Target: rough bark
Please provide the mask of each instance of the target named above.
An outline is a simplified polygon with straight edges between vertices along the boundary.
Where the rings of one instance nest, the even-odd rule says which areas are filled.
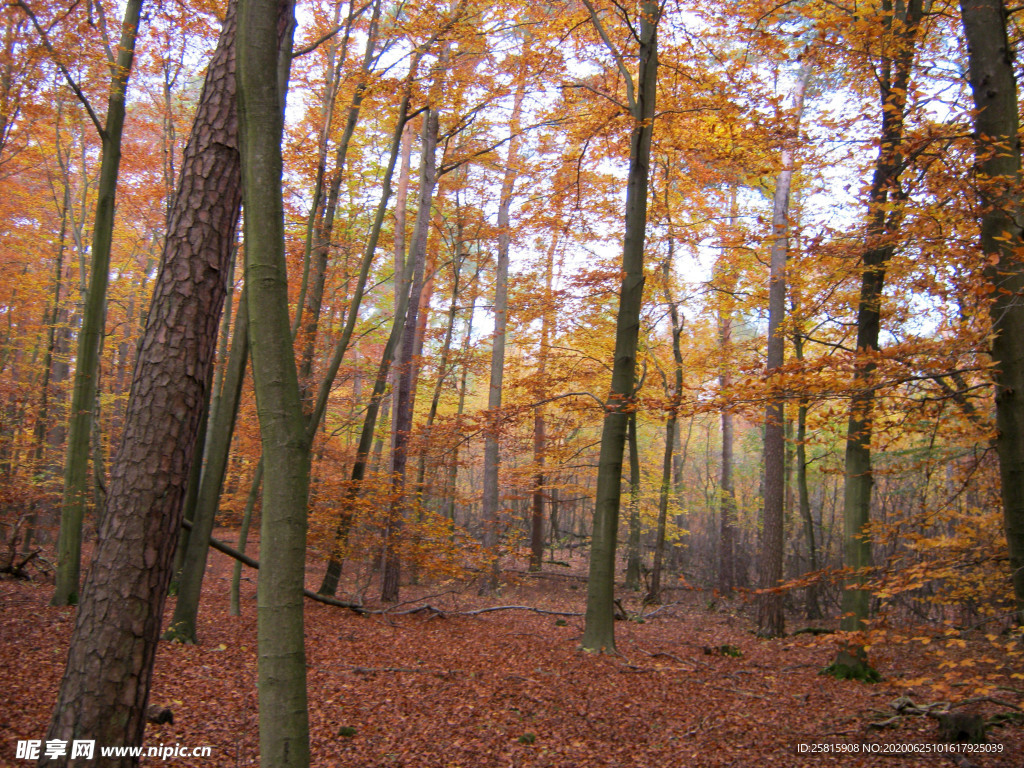
[[[1002,0],[961,0],[960,4],[969,57],[969,80],[976,109],[974,132],[978,189],[981,205],[981,249],[988,258],[986,277],[993,290],[990,312],[993,334],[991,353],[995,365],[996,449],[999,459],[1004,523],[1018,623],[1024,623],[1024,349],[1019,341],[1024,337],[1024,268],[1020,256],[1024,240],[1024,197],[1021,193],[1021,151],[1019,135],[1018,92],[1014,69],[1014,53],[1008,38],[1008,12]]]
[[[613,369],[610,392],[605,405],[599,461],[584,633],[581,642],[582,649],[595,652],[615,653],[614,624],[614,588],[615,556],[620,502],[623,453],[629,415],[634,409],[635,367],[644,282],[643,259],[646,235],[649,168],[655,109],[658,60],[657,55],[657,26],[660,9],[657,3],[645,1],[640,6],[639,65],[637,88],[631,108],[634,125],[631,136],[625,219],[625,231]],[[592,12],[593,22],[597,25],[597,16]]]
[[[201,591],[209,549],[208,543],[213,530],[228,462],[231,442],[241,394],[248,354],[248,315],[247,292],[243,289],[237,316],[225,380],[224,392],[219,406],[213,414],[213,425],[207,440],[205,462],[200,481],[193,523],[179,580],[174,614],[164,635],[165,639],[192,644],[198,642],[196,629]]]
[[[122,441],[112,466],[109,494],[93,564],[85,584],[64,674],[48,738],[89,738],[108,745],[142,744],[147,696],[177,534],[181,524],[182,502],[212,366],[240,198],[233,101],[232,17],[229,12],[217,51],[210,65],[193,132],[183,158],[181,176],[133,380]],[[109,765],[134,765],[138,759],[124,758]],[[45,765],[68,764],[63,758]]]

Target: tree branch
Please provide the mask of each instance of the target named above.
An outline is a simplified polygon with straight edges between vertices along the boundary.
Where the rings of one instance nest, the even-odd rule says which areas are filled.
[[[24,0],[14,0],[13,5],[22,9],[40,35],[44,46],[65,78],[69,86],[84,107],[99,135],[102,141],[106,141],[106,131],[92,107],[90,102],[68,70],[58,57],[46,32],[41,25],[33,11]]]

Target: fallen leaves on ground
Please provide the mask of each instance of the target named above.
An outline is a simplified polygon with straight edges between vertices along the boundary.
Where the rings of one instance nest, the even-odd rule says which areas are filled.
[[[884,712],[899,695],[926,699],[929,691],[906,685],[927,672],[906,648],[875,649],[875,660],[887,681],[874,685],[835,680],[818,673],[831,659],[831,642],[804,635],[769,641],[757,639],[739,601],[710,612],[694,592],[673,592],[679,602],[640,622],[617,622],[618,657],[584,654],[578,648],[584,620],[510,609],[463,617],[456,613],[499,604],[519,604],[557,611],[582,611],[586,593],[579,580],[514,575],[500,598],[479,598],[471,587],[455,585],[439,597],[437,587],[405,587],[403,600],[421,596],[446,613],[359,616],[328,604],[305,603],[313,766],[392,766],[434,768],[736,767],[898,766],[908,768],[954,765],[950,755],[864,752],[890,745],[926,745],[938,742],[936,722],[928,717],[901,717],[884,729],[871,728],[872,712]],[[212,758],[171,759],[163,764],[186,766],[258,766],[255,586],[245,581],[243,616],[227,616],[231,561],[212,553],[205,583],[197,647],[161,643],[149,702],[173,709],[174,723],[147,726],[145,745],[212,746]],[[0,581],[0,765],[30,765],[14,759],[18,739],[43,739],[65,659],[75,609],[48,607],[53,585]],[[1003,752],[970,754],[968,763],[979,768],[1020,768],[1024,763],[1024,728],[1012,725],[992,730],[991,742]],[[800,753],[800,745],[830,744],[847,751]],[[1023,692],[1005,691],[999,697],[1020,706]],[[987,715],[1006,710],[982,701],[976,706]]]

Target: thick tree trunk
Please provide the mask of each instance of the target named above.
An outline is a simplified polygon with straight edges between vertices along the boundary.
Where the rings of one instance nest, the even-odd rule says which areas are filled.
[[[102,147],[100,175],[93,229],[91,273],[79,338],[71,403],[60,529],[58,540],[58,560],[53,605],[77,604],[79,593],[82,525],[88,500],[88,466],[99,370],[100,345],[104,334],[106,298],[115,213],[115,200],[121,154],[121,144],[126,108],[126,97],[144,0],[129,0],[125,9],[116,61],[113,65],[105,125],[101,133]]]
[[[112,467],[108,499],[94,561],[86,582],[57,703],[47,738],[88,738],[107,745],[142,744],[146,701],[187,481],[213,359],[240,199],[233,98],[234,84],[232,52],[233,15],[229,12],[218,48],[210,64],[194,128],[182,162],[182,172],[132,384],[123,438]],[[124,758],[109,765],[134,766],[138,759]],[[67,764],[63,759],[45,765]]]
[[[773,375],[784,363],[785,334],[783,328],[786,294],[786,263],[789,244],[788,229],[790,194],[793,174],[795,145],[799,132],[805,92],[811,71],[810,64],[804,63],[799,70],[794,90],[794,122],[792,135],[788,137],[782,149],[781,168],[774,190],[770,263],[768,336],[765,374],[769,381]],[[764,442],[764,516],[762,534],[761,590],[775,590],[783,580],[786,445],[784,415],[785,396],[782,392],[770,392],[765,415]],[[758,635],[765,637],[780,637],[785,634],[784,595],[778,591],[765,591],[758,596]]]
[[[261,568],[258,596],[258,680],[261,765],[276,768],[304,768],[310,762],[303,619],[303,598],[310,452],[297,375],[289,317],[282,192],[282,141],[285,89],[291,56],[291,31],[294,27],[294,8],[289,0],[239,0],[238,47],[238,89],[239,125],[245,198],[245,253],[253,374],[266,470],[263,486]]]
[[[1020,343],[1024,335],[1024,264],[1020,261],[1024,242],[1024,195],[1020,192],[1022,178],[1017,85],[1014,68],[1014,53],[1008,38],[1008,12],[1002,0],[961,0],[960,4],[969,57],[969,80],[976,108],[975,115],[976,168],[982,210],[980,247],[989,259],[985,274],[993,290],[990,314],[993,330],[991,354],[995,363],[996,447],[999,458],[1004,521],[1018,623],[1024,623],[1024,349]]]
[[[635,104],[631,104],[634,123],[632,134],[627,188],[623,256],[623,275],[620,289],[612,379],[602,429],[584,632],[581,644],[584,650],[615,654],[614,623],[614,590],[615,556],[621,493],[622,460],[629,416],[635,407],[635,368],[644,281],[643,259],[646,236],[648,183],[657,83],[657,26],[660,9],[657,3],[646,0],[641,4],[639,47],[639,69]]]
[[[224,392],[219,406],[213,416],[213,425],[206,446],[205,466],[202,471],[192,528],[180,576],[174,613],[164,638],[191,644],[198,642],[196,628],[202,584],[206,569],[207,556],[227,467],[231,442],[241,394],[248,354],[248,314],[247,291],[243,289],[237,316],[225,380]]]

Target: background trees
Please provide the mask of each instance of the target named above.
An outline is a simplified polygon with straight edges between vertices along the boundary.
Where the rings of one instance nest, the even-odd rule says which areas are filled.
[[[288,461],[272,459],[266,396],[244,379],[215,523],[233,533],[248,513],[267,517],[285,508],[255,502],[264,466],[270,493],[295,501],[293,547],[316,566],[332,561],[320,592],[359,602],[387,581],[386,597],[396,600],[401,583],[489,573],[592,554],[587,648],[613,650],[612,605],[627,552],[618,540],[621,492],[634,491],[631,583],[654,598],[682,584],[717,588],[721,596],[791,581],[807,588],[807,614],[848,615],[848,630],[870,627],[870,614],[999,617],[1008,612],[1015,559],[991,503],[1014,485],[987,449],[993,437],[999,451],[1017,427],[996,425],[986,392],[1010,370],[999,340],[1016,295],[995,212],[1014,203],[999,179],[1016,177],[965,137],[973,106],[962,69],[966,27],[948,13],[895,2],[853,18],[836,5],[572,4],[558,8],[466,2],[439,12],[432,3],[312,4],[298,16],[289,109],[282,124],[281,226],[275,240],[275,331],[259,328],[272,314],[247,281],[253,345],[273,343],[284,373],[297,361],[301,439],[287,401],[294,481],[302,472],[299,447],[309,445],[310,497],[277,484]],[[6,9],[0,77],[0,167],[5,185],[0,292],[0,442],[4,551],[0,566],[14,570],[52,559],[70,375],[87,371],[81,343],[103,146],[70,80],[94,103],[110,81],[102,44],[91,50],[85,30],[115,31],[108,7],[92,2],[61,14],[46,7]],[[187,165],[181,144],[198,101],[196,79],[221,21],[212,5],[186,18],[162,6],[144,26],[127,102],[119,211],[111,236],[110,289],[101,320],[98,417],[88,448],[94,470],[85,494],[87,550],[106,552],[94,534],[117,486],[117,446],[132,433],[128,383],[151,311],[145,311],[173,217],[173,180]],[[764,631],[777,633],[791,592],[765,592]],[[791,101],[811,57],[815,67],[798,130]],[[620,476],[629,419],[635,420],[636,471]],[[296,616],[301,573],[293,563],[285,608]],[[1014,130],[998,126],[981,130],[998,144]],[[226,164],[216,159],[208,173],[223,181]],[[308,547],[300,543],[300,517],[310,525]],[[789,173],[788,222],[780,214]],[[770,406],[769,449],[761,430]]]

